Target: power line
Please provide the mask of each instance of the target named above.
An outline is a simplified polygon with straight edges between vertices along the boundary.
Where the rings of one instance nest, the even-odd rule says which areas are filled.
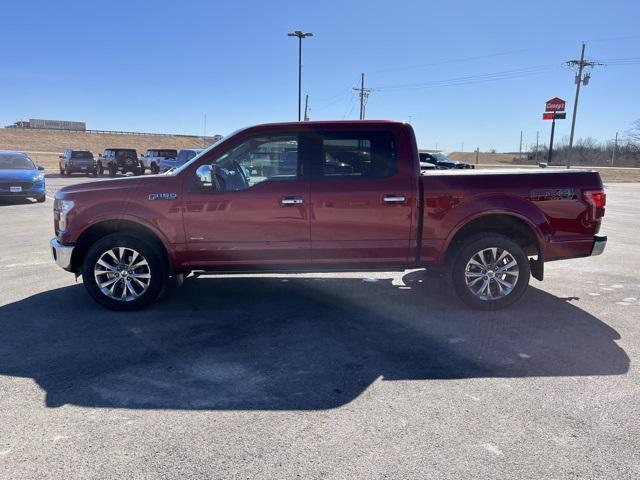
[[[343,113],[342,119],[346,119],[347,116],[350,115],[355,105],[354,101],[356,96],[355,92],[351,92],[351,96],[347,105],[347,107],[344,114]]]
[[[590,42],[600,42],[607,41],[624,40],[631,39],[640,38],[640,35],[630,35],[626,36],[610,37],[606,38],[594,39],[590,40]]]
[[[551,65],[543,65],[518,69],[475,75],[470,75],[439,80],[406,84],[391,85],[387,85],[376,87],[372,87],[372,90],[379,91],[402,90],[409,90],[427,88],[432,88],[472,84],[490,82],[541,74],[559,68],[557,64]]]
[[[408,66],[393,67],[366,72],[370,75],[394,71],[417,69],[441,65],[456,63],[461,63],[476,60],[508,55],[525,52],[526,49],[513,51],[505,52],[461,58],[460,59],[446,60],[424,64]]]

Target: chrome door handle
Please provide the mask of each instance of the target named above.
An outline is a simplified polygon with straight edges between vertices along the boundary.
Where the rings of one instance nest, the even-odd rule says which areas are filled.
[[[285,197],[287,198],[282,198],[280,202],[282,206],[288,206],[301,205],[304,203],[302,198],[295,198]]]
[[[385,195],[382,200],[386,203],[401,203],[406,201],[406,197],[402,195]]]

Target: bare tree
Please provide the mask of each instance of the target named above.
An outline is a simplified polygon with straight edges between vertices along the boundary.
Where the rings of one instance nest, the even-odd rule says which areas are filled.
[[[640,119],[638,119],[631,123],[631,127],[626,133],[627,140],[631,143],[636,144],[640,146]]]

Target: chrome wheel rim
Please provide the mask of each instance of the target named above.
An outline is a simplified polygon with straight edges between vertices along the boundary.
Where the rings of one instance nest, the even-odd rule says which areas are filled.
[[[94,276],[97,286],[104,295],[114,300],[122,302],[129,302],[135,300],[144,294],[150,285],[151,277],[151,271],[147,260],[137,251],[128,247],[115,247],[104,252],[94,265]]]
[[[498,300],[505,297],[511,293],[517,284],[519,273],[518,263],[512,254],[508,251],[504,249],[496,247],[491,247],[476,252],[470,259],[466,265],[464,274],[466,285],[473,295],[482,300],[487,301]]]

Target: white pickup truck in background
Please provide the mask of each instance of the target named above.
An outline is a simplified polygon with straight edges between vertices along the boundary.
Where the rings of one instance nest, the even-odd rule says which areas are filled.
[[[163,160],[175,160],[178,153],[176,149],[149,149],[139,158],[142,174],[144,174],[145,170],[149,169],[152,174],[156,174],[160,172],[160,165]]]

